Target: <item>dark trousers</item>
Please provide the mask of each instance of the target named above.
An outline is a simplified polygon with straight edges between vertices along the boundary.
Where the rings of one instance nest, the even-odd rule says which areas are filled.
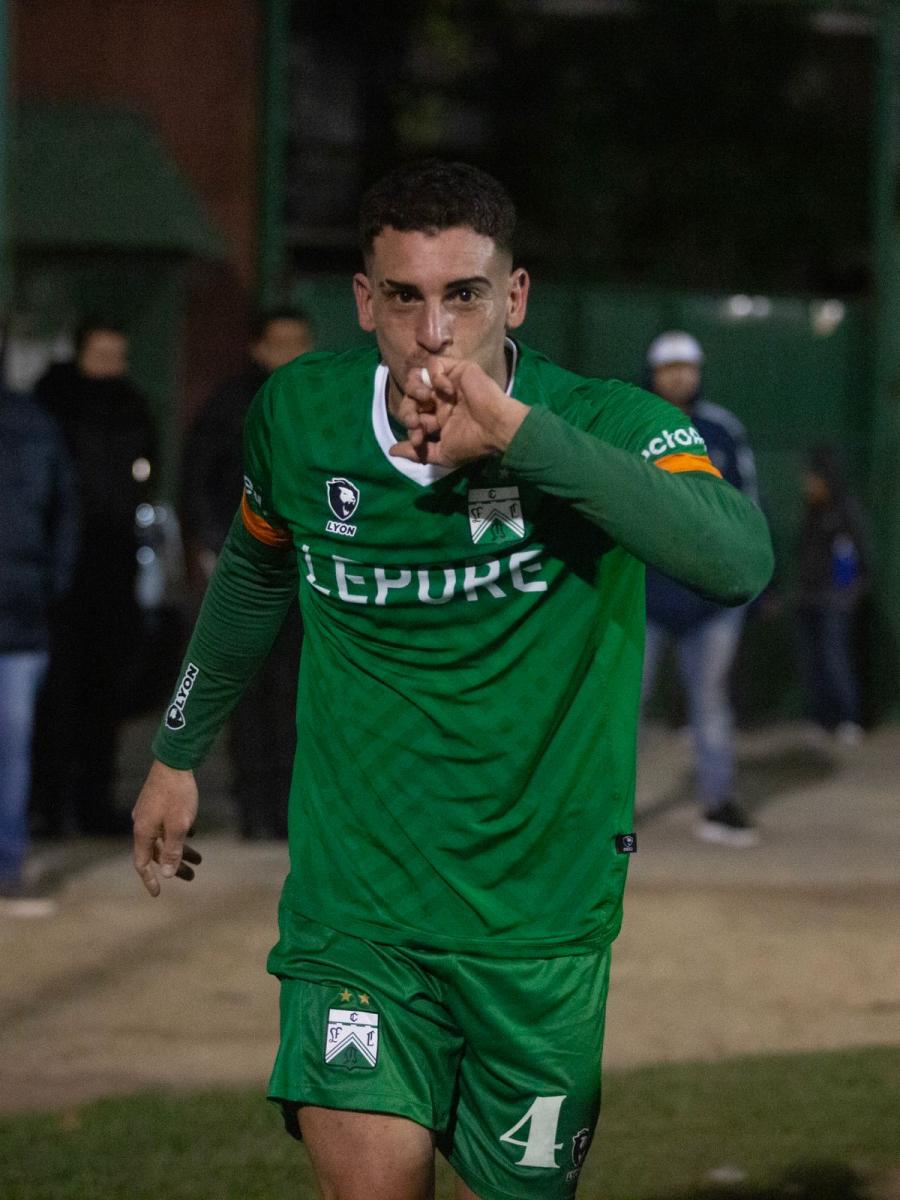
[[[104,834],[126,832],[130,822],[116,807],[116,762],[120,729],[127,706],[124,692],[137,642],[139,626],[131,579],[125,585],[89,596],[74,594],[58,614],[52,634],[49,668],[38,704],[33,751],[32,807],[37,831],[52,835],[75,833]]]
[[[799,660],[808,700],[810,716],[823,727],[831,729],[844,722],[860,723],[860,708],[854,648],[855,612],[823,607],[804,607],[798,610],[797,633]]]
[[[298,606],[294,601],[268,658],[246,692],[230,720],[228,742],[232,766],[232,787],[240,835],[249,839],[286,837],[288,799],[296,745],[295,709],[301,644],[303,631]]]

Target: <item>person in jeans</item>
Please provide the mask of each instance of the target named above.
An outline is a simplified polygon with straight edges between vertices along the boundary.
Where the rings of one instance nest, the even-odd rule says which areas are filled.
[[[0,492],[14,504],[9,518],[0,524],[0,910],[17,915],[39,915],[49,910],[48,903],[29,894],[24,869],[29,845],[28,814],[31,768],[31,748],[36,696],[48,663],[49,611],[69,585],[77,545],[77,499],[72,471],[61,435],[52,419],[27,396],[10,394],[3,388],[0,392]]]
[[[729,695],[729,676],[738,650],[746,608],[723,608],[649,566],[647,572],[647,628],[642,696],[645,700],[652,691],[663,651],[670,640],[675,643],[679,675],[684,689],[694,750],[701,817],[694,830],[701,839],[737,847],[753,846],[759,839],[756,829],[734,796],[734,717]],[[698,340],[684,331],[669,331],[658,336],[647,348],[647,365],[650,389],[688,415],[707,446],[710,458],[725,480],[758,503],[755,463],[743,426],[731,412],[706,400],[701,389],[704,355]]]
[[[116,792],[119,737],[128,704],[133,703],[126,684],[140,648],[141,626],[136,591],[139,539],[134,517],[139,504],[152,500],[156,486],[156,429],[149,402],[129,376],[129,336],[114,323],[91,317],[76,330],[74,359],[52,364],[35,385],[35,398],[58,423],[70,455],[77,482],[81,534],[71,587],[55,614],[51,632],[51,659],[39,706],[35,735],[33,806],[49,835],[117,836],[128,828],[127,817],[118,809]]]

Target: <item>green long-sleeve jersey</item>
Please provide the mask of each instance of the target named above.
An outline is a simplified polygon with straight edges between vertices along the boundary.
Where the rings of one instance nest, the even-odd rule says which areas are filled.
[[[181,681],[153,747],[160,760],[178,768],[197,764],[271,641],[298,583],[305,630],[297,709],[298,746],[289,813],[291,867],[282,898],[290,908],[334,928],[378,941],[509,956],[566,954],[605,944],[618,932],[632,827],[636,734],[644,629],[644,560],[727,604],[745,603],[766,584],[772,567],[766,524],[757,508],[717,476],[699,436],[679,410],[628,384],[582,378],[511,341],[510,393],[532,408],[504,455],[449,470],[389,456],[396,437],[387,411],[387,372],[374,350],[308,355],[274,374],[256,399],[245,426],[245,494],[187,653]]]

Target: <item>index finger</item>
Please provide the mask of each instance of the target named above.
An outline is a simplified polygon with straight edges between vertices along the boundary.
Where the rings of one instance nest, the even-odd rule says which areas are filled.
[[[433,387],[430,375],[426,367],[415,367],[408,371],[402,385],[402,394],[410,398],[419,405],[433,400]]]
[[[433,404],[438,395],[451,396],[455,393],[455,386],[449,372],[453,365],[461,360],[452,359],[436,356],[429,356],[425,365],[412,367],[407,373],[403,387],[404,394],[414,399],[418,405]]]
[[[438,358],[430,359],[429,378],[432,391],[436,396],[439,394],[445,397],[453,397],[456,393],[456,376],[459,372],[455,369],[463,365],[461,360]]]
[[[151,896],[158,897],[160,893],[160,884],[153,866],[153,854],[156,837],[140,834],[136,829],[134,834],[133,865],[140,877],[144,886]]]
[[[157,860],[160,865],[162,878],[171,878],[175,876],[183,857],[185,838],[188,831],[187,826],[173,822],[164,826],[162,843],[158,851]]]

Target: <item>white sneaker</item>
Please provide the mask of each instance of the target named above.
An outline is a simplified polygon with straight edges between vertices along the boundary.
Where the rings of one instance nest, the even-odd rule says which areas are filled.
[[[0,916],[5,916],[23,919],[33,919],[51,917],[59,910],[56,901],[48,897],[21,897],[0,897]]]
[[[835,730],[835,739],[842,745],[848,747],[853,747],[859,745],[862,741],[864,736],[864,732],[860,725],[854,722],[847,721],[839,724]]]
[[[702,818],[695,828],[695,834],[700,840],[730,846],[734,848],[748,848],[757,845],[759,841],[758,831],[735,800],[729,800],[719,808],[705,812]]]

